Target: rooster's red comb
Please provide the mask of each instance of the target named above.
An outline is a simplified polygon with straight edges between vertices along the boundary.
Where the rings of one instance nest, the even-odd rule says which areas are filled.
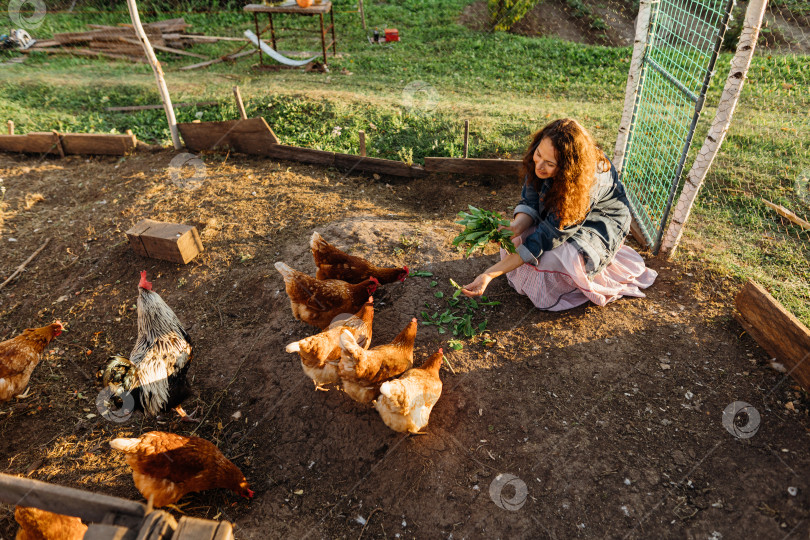
[[[146,270],[142,270],[144,271],[141,271],[141,278],[139,284],[139,288],[141,288],[152,291],[152,285],[146,278],[147,274]]]

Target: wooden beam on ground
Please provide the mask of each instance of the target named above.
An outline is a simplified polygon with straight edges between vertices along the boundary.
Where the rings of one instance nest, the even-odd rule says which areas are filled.
[[[24,135],[0,135],[0,151],[5,152],[21,153],[26,152],[26,145],[27,137]]]
[[[143,504],[128,500],[51,484],[27,478],[22,478],[0,473],[0,501],[7,504],[33,507],[59,514],[78,517],[87,522],[102,522],[109,513],[117,516],[118,525],[138,526],[145,515],[146,508]]]
[[[10,152],[31,153],[35,153],[39,154],[48,153],[58,154],[58,150],[54,144],[52,132],[44,133],[35,132],[24,135],[0,135],[0,151]]]
[[[807,230],[810,230],[810,222],[803,219],[798,216],[793,212],[783,206],[775,204],[765,199],[762,199],[763,203],[781,216],[793,223]]]
[[[266,153],[267,147],[279,144],[279,140],[272,130],[263,118],[259,117],[251,119],[216,122],[185,123],[177,124],[187,148],[192,151],[212,150],[218,148],[230,148],[238,152],[254,155],[270,155]]]
[[[186,66],[179,68],[179,70],[192,70],[222,62],[228,60],[233,60],[256,53],[255,49],[250,49],[252,50],[238,52],[226,55],[218,58],[195,64]]]
[[[39,255],[39,253],[45,249],[51,240],[50,236],[46,240],[40,248],[39,248],[20,265],[17,268],[3,283],[0,283],[0,290],[4,287],[10,282],[25,269],[25,267]]]
[[[56,40],[39,40],[29,48],[35,49],[40,48],[55,47],[61,44]]]
[[[29,153],[33,153],[44,154],[48,153],[55,154],[59,154],[59,149],[58,149],[54,139],[54,132],[33,132],[25,135],[26,140],[24,152]]]
[[[503,176],[519,176],[522,165],[522,160],[494,159],[471,159],[435,157],[426,157],[424,170],[431,173],[450,173],[480,175]]]
[[[335,157],[335,152],[318,150],[278,144],[267,148],[262,155],[278,159],[330,166],[334,165]]]
[[[63,134],[61,142],[62,146],[67,154],[115,155],[126,155],[132,152],[137,146],[137,140],[134,135],[120,134]]]
[[[335,153],[335,161],[334,166],[342,170],[353,172],[368,172],[413,178],[426,176],[426,172],[422,167],[410,165],[399,161],[337,153]]]
[[[260,117],[252,119],[217,122],[197,122],[177,124],[187,148],[194,152],[227,148],[250,155],[258,155],[285,160],[336,167],[346,171],[369,172],[414,178],[425,176],[427,171],[419,166],[414,166],[398,161],[345,154],[280,144],[278,139],[264,119]]]
[[[810,391],[810,330],[789,312],[762,287],[753,281],[749,280],[735,298],[735,304],[738,311],[734,313],[734,317],[761,347],[785,366],[788,372],[806,391]]]
[[[232,41],[247,42],[247,38],[241,37],[206,36],[208,35],[177,33],[164,33],[163,38],[167,40],[176,40],[180,39],[201,42]]]
[[[147,59],[143,57],[130,56],[122,54],[118,54],[97,50],[73,48],[50,48],[36,49],[33,48],[29,49],[19,49],[16,51],[26,54],[33,52],[40,52],[52,54],[64,54],[74,56],[103,57],[126,60],[141,63],[147,63]]]
[[[201,54],[196,53],[192,53],[184,50],[174,48],[163,45],[153,43],[152,46],[154,49],[173,54],[192,57],[202,59],[209,59],[209,57]],[[122,39],[122,41],[129,43],[138,43],[137,40],[131,39]]]

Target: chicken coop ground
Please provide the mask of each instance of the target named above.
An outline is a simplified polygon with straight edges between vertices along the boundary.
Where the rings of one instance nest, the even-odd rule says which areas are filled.
[[[644,299],[624,299],[602,308],[586,306],[563,313],[540,312],[499,278],[491,285],[489,297],[502,303],[484,309],[491,341],[463,339],[464,349],[449,353],[447,335],[420,324],[415,355],[418,364],[443,345],[454,372],[443,366],[444,390],[424,435],[406,436],[387,429],[374,409],[351,402],[340,390],[317,391],[284,346],[313,332],[292,317],[275,261],[314,274],[307,241],[314,229],[341,247],[381,264],[402,265],[433,274],[385,286],[375,296],[374,344],[388,342],[415,315],[443,310],[452,291],[449,278],[465,284],[497,257],[493,250],[468,260],[452,247],[455,214],[467,205],[506,210],[519,196],[517,181],[435,176],[413,181],[345,175],[339,171],[237,156],[206,155],[201,183],[167,168],[175,154],[168,151],[125,158],[34,159],[0,154],[0,173],[6,187],[0,275],[7,276],[49,237],[54,239],[14,282],[0,291],[0,340],[59,318],[66,327],[32,375],[29,396],[0,405],[0,471],[140,501],[124,459],[110,450],[107,441],[155,429],[202,436],[213,442],[243,470],[257,495],[250,503],[223,489],[189,496],[178,504],[186,515],[233,521],[237,538],[486,538],[659,538],[806,537],[810,524],[808,401],[790,379],[768,367],[768,357],[732,319],[733,295],[742,286],[721,272],[692,263],[648,260],[661,275]],[[95,375],[110,354],[127,354],[135,340],[138,272],[143,270],[189,330],[197,349],[189,374],[195,394],[184,406],[204,421],[181,424],[172,414],[152,420],[138,415],[121,424],[104,421],[94,403],[100,390]],[[206,251],[185,266],[138,257],[130,249],[123,231],[143,218],[197,225]],[[756,433],[732,436],[757,421],[754,414],[723,424],[723,410],[740,400],[754,405],[760,416]],[[0,537],[10,539],[16,530],[11,507],[0,511]]]

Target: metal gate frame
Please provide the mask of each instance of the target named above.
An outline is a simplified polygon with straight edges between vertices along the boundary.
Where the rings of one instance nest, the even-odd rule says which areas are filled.
[[[632,112],[629,121],[626,140],[620,149],[621,139],[617,145],[617,154],[622,162],[618,164],[621,178],[627,170],[627,162],[632,163],[635,128],[640,106],[645,92],[644,84],[649,69],[653,69],[695,104],[691,120],[670,185],[667,200],[657,227],[652,231],[653,219],[641,220],[643,204],[639,196],[645,194],[624,182],[633,215],[644,239],[652,250],[653,254],[657,254],[661,246],[663,234],[671,209],[674,198],[680,184],[681,176],[694,134],[705,100],[730,16],[735,0],[726,0],[723,15],[719,25],[712,27],[714,34],[714,43],[708,63],[705,67],[702,84],[698,95],[689,89],[675,76],[653,59],[650,54],[659,40],[659,18],[662,4],[671,4],[674,0],[654,0],[650,2],[651,11],[638,78],[638,83],[633,89],[628,82],[628,92],[633,91],[635,96]],[[702,5],[699,0],[681,0],[698,6]],[[631,71],[629,78],[635,76]]]

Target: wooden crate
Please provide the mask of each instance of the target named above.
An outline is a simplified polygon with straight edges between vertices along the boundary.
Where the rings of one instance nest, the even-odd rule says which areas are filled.
[[[198,232],[195,227],[187,225],[160,222],[148,219],[144,219],[138,223],[126,232],[133,250],[137,255],[164,260],[181,264],[186,264],[204,250]]]

